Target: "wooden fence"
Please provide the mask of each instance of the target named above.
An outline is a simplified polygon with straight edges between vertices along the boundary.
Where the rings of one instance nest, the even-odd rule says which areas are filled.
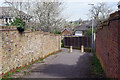
[[[65,37],[64,40],[64,47],[68,47],[73,46],[73,48],[80,48],[82,44],[83,45],[85,46],[83,47],[88,47],[86,48],[91,47],[91,37]]]

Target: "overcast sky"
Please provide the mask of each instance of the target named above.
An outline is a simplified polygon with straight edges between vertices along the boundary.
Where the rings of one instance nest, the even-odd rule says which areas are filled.
[[[87,4],[94,3],[95,4],[99,2],[107,2],[110,7],[115,11],[117,10],[117,5],[118,1],[120,1],[120,0],[68,0],[64,0],[64,4],[63,7],[64,5],[63,17],[67,19],[69,21],[74,21],[79,19],[80,18],[84,20],[85,20],[89,19],[88,14],[89,16],[88,12],[89,14],[88,10],[92,7],[91,6]],[[1,6],[2,4],[1,3],[5,1],[4,0],[0,0],[0,4]],[[44,0],[47,1],[53,1],[51,0]],[[16,1],[18,1],[16,0],[14,0]],[[31,0],[33,1],[35,0]],[[40,0],[36,0],[38,1]],[[18,0],[19,1],[21,0]],[[25,0],[22,0],[23,1]]]
[[[64,15],[67,19],[67,20],[71,21],[72,19],[72,21],[77,20],[80,18],[84,19],[82,20],[87,20],[89,17],[88,18],[89,12],[90,7],[91,9],[91,5],[87,5],[91,3],[91,2],[65,2],[65,8],[63,13],[66,15]],[[108,7],[109,5],[114,11],[113,12],[117,10],[117,2],[106,2],[108,3]],[[97,4],[97,2],[93,2],[95,4]]]

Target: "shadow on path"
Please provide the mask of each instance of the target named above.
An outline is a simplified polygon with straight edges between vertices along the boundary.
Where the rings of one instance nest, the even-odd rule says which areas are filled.
[[[91,60],[92,56],[89,54],[91,53],[84,53],[84,54],[80,56],[77,62],[73,64],[63,64],[65,63],[61,64],[63,63],[59,64],[48,64],[47,66],[47,64],[44,66],[42,66],[36,69],[31,72],[32,73],[31,75],[35,77],[41,77],[39,78],[43,77],[47,77],[51,76],[56,77],[71,78],[91,78],[92,72],[91,74],[92,70]],[[49,75],[47,76],[44,75]],[[80,54],[82,54],[81,52]]]

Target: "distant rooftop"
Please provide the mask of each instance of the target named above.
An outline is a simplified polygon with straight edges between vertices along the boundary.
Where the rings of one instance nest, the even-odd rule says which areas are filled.
[[[88,29],[87,25],[79,25],[81,26],[77,26],[73,29],[77,31],[83,30],[83,31]]]

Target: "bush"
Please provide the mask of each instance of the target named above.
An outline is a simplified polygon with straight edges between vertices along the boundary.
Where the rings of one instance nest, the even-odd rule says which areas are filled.
[[[63,43],[61,43],[61,47],[64,47]]]
[[[11,22],[11,25],[16,26],[19,32],[22,33],[25,29],[25,24],[21,18],[18,18],[16,17],[14,22]]]
[[[89,29],[85,32],[85,36],[92,36],[92,28]],[[96,28],[94,28],[93,31],[94,32],[98,29]]]
[[[85,48],[85,52],[91,52],[91,48]]]
[[[58,31],[53,32],[56,34],[58,34],[62,35],[62,32]]]
[[[9,26],[9,23],[7,21],[6,26]]]
[[[61,42],[61,47],[64,47],[64,38]]]

